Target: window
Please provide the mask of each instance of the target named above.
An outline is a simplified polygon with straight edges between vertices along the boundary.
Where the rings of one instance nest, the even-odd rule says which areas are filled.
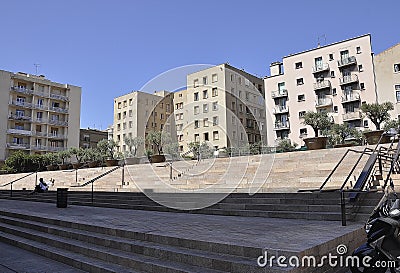
[[[194,122],[194,127],[195,129],[199,128],[199,122],[200,121],[196,120]]]
[[[301,128],[300,131],[300,136],[302,137],[307,136],[307,128]]]
[[[199,134],[195,134],[194,137],[195,142],[199,142],[200,141]]]
[[[126,130],[126,123],[124,121],[123,125],[123,129]]]
[[[232,83],[234,80],[234,74],[230,74],[230,79]]]
[[[183,120],[183,115],[185,114],[181,113],[180,114],[180,120]]]
[[[204,141],[209,141],[209,133],[207,132],[205,133],[204,134]]]
[[[133,122],[131,121],[129,121],[129,128],[132,128],[133,126]]]
[[[249,92],[245,92],[245,98],[247,102],[249,99]]]
[[[241,104],[239,104],[239,112],[243,112],[243,105]]]
[[[363,71],[363,67],[360,63],[360,65],[358,65],[358,69],[360,73],[361,72]]]
[[[368,120],[364,120],[363,122],[363,126],[366,127],[368,127]]]
[[[300,102],[301,101],[305,101],[305,95],[304,94],[300,94],[299,96],[298,94],[298,101]]]
[[[208,104],[203,104],[203,113],[207,113],[208,111]]]
[[[360,83],[360,88],[361,90],[365,90],[365,84],[364,83]]]
[[[208,123],[208,118],[204,118],[203,121],[203,127],[208,127],[209,126]]]
[[[198,79],[195,79],[193,83],[194,88],[198,87],[199,85],[199,83]]]
[[[332,95],[335,95],[333,96],[337,95],[337,93],[336,88],[333,88],[332,91]]]
[[[199,114],[199,106],[194,106],[194,113],[195,115]]]
[[[338,113],[338,106],[334,106],[333,109],[335,113]]]
[[[129,105],[131,106],[133,104],[133,100],[131,99],[129,99]]]
[[[361,52],[361,47],[359,46],[355,48],[357,49],[356,50],[357,54],[360,54]]]
[[[218,118],[219,117],[215,116],[213,118],[213,126],[219,125],[218,124]]]
[[[233,139],[236,140],[236,131],[231,132],[233,133],[232,136],[233,134]]]
[[[246,77],[245,80],[245,86],[248,87],[249,87],[250,83],[248,79]]]
[[[236,116],[232,116],[231,121],[232,119],[232,124],[235,125],[236,125]]]
[[[333,78],[335,77],[335,72],[334,71],[330,71],[330,75],[332,79]]]
[[[120,101],[118,104],[118,109],[121,109],[122,105]]]
[[[395,73],[400,72],[400,64],[394,64],[394,71]]]
[[[37,112],[37,115],[36,116],[38,120],[42,119],[43,117],[43,112]]]
[[[334,60],[334,55],[333,54],[329,54],[329,59],[330,61]]]
[[[208,97],[208,90],[204,90],[203,93],[203,99],[207,99]]]
[[[219,110],[218,109],[218,102],[213,102],[212,107],[213,111]]]
[[[303,118],[306,112],[307,111],[300,111],[299,114],[299,118]]]
[[[121,113],[118,113],[117,116],[117,120],[121,120]]]
[[[213,97],[218,96],[218,89],[216,88],[212,88],[212,95]],[[233,87],[232,89],[234,90]]]
[[[127,101],[124,101],[123,103],[123,107],[127,107]]]
[[[303,67],[302,64],[302,62],[298,62],[296,63],[295,64],[295,69],[299,69]]]
[[[176,114],[176,120],[180,120],[180,114]]]
[[[213,140],[219,140],[219,135],[218,131],[213,131]]]
[[[160,120],[163,120],[164,116],[164,114],[162,112],[160,115]]]
[[[218,75],[217,74],[213,74],[212,77],[212,82],[214,83],[218,81]]]
[[[298,86],[299,85],[303,85],[304,83],[303,78],[300,78],[296,80]]]
[[[198,101],[199,99],[199,94],[200,93],[196,92],[194,94],[194,101]]]
[[[242,85],[242,78],[240,77],[239,76],[238,81],[239,85]]]
[[[242,96],[242,91],[240,89],[238,94],[239,96],[240,99]]]
[[[232,102],[231,104],[232,106],[231,107],[232,111],[235,111],[236,110],[236,106],[235,102]]]
[[[208,80],[207,77],[203,77],[203,85],[207,85],[208,84]]]
[[[126,117],[126,111],[124,111],[123,114],[123,119],[127,118]]]
[[[168,102],[166,105],[166,111],[169,112],[170,112],[170,105]]]
[[[117,131],[120,131],[121,129],[121,125],[119,124],[117,124]]]
[[[398,85],[395,85],[395,89],[396,91],[400,91],[400,84],[396,84]]]
[[[233,88],[231,88],[231,94],[233,97],[235,93],[235,89]]]
[[[341,60],[344,60],[348,58],[349,56],[349,51],[347,50],[342,51],[340,52],[341,58]]]
[[[129,110],[129,117],[132,117],[133,114],[132,110]]]

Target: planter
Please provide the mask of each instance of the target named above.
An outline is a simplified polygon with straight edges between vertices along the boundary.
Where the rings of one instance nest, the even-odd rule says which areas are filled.
[[[325,149],[326,147],[328,138],[326,137],[314,137],[312,138],[308,138],[304,139],[304,141],[306,145],[308,150],[310,150]]]
[[[88,162],[88,166],[89,168],[93,168],[98,167],[99,163],[98,161],[90,161],[92,162]]]
[[[345,143],[341,144],[336,144],[332,147],[337,148],[350,147],[355,145],[356,144],[348,143]]]
[[[137,157],[129,157],[125,158],[125,164],[128,165],[133,165],[140,164],[141,158]]]
[[[365,137],[367,142],[369,145],[373,145],[378,144],[378,142],[384,132],[384,130],[375,130],[377,131],[373,131],[365,132],[363,133]],[[383,135],[380,143],[389,143],[390,141],[390,135],[385,135],[387,134]]]
[[[118,166],[119,160],[117,159],[107,159],[105,162],[107,167]]]
[[[73,170],[74,169],[78,169],[83,166],[83,163],[77,162],[76,163],[72,163]]]
[[[53,171],[58,170],[58,165],[49,165],[45,167],[47,168],[46,169],[49,171]]]
[[[58,166],[59,170],[67,170],[69,165],[70,164],[59,164]]]
[[[165,156],[163,155],[152,155],[151,158],[151,163],[158,163],[165,162]]]

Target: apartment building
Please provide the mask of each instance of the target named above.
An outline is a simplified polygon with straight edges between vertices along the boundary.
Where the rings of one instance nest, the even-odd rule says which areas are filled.
[[[15,151],[21,150],[27,153],[42,153],[59,151],[71,147],[79,147],[80,112],[81,98],[81,87],[53,82],[47,79],[42,75],[38,76],[19,72],[16,73],[0,70],[0,132],[0,161],[4,160]]]
[[[371,35],[365,35],[346,40],[283,57],[282,62],[275,62],[270,65],[270,76],[265,77],[264,81],[266,93],[267,122],[268,130],[268,143],[272,144],[280,139],[289,138],[294,142],[303,145],[303,138],[315,136],[312,128],[303,124],[303,117],[306,111],[326,111],[335,123],[347,123],[353,127],[375,129],[371,122],[362,116],[360,109],[361,104],[376,102],[377,98],[376,94],[373,58],[371,47]]]
[[[192,142],[209,142],[215,149],[226,147],[241,147],[256,142],[265,141],[266,137],[265,114],[264,89],[263,80],[242,70],[236,68],[228,64],[222,64],[187,75],[187,89],[174,93],[174,114],[179,145],[181,151],[188,151],[187,145]]]
[[[391,111],[392,118],[400,118],[400,43],[394,46],[376,55],[375,55],[374,59],[378,98],[378,101],[381,103],[388,101],[393,102],[394,106],[394,111]]]
[[[102,130],[94,129],[86,128],[88,129],[80,129],[80,136],[79,147],[84,148],[93,148],[97,147],[97,143],[102,140],[104,139],[108,139],[108,134],[107,130],[103,131]]]
[[[170,133],[172,127],[171,122],[174,121],[168,118],[173,110],[173,94],[166,91],[159,91],[152,94],[139,91],[135,91],[114,99],[114,120],[112,134],[114,140],[118,143],[119,151],[123,152],[127,151],[127,147],[124,141],[126,137],[132,138],[139,137],[145,138],[150,131],[162,131]],[[138,148],[137,155],[142,156],[145,150],[145,145]],[[175,136],[175,130],[171,133]]]

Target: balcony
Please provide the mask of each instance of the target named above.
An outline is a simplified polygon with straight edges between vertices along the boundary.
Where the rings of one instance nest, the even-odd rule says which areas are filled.
[[[274,108],[273,111],[274,114],[279,114],[288,113],[289,109],[289,107],[287,106],[278,106]]]
[[[289,121],[285,121],[287,122],[276,122],[274,126],[274,129],[275,131],[280,130],[286,130],[290,129],[290,126]]]
[[[42,97],[47,98],[51,97],[49,95],[49,93],[42,92],[40,91],[34,90],[33,93],[35,96],[39,96]]]
[[[43,118],[35,118],[33,121],[33,122],[38,123],[46,123],[49,121],[47,119]]]
[[[28,144],[11,143],[7,143],[6,146],[7,148],[12,149],[23,149],[25,150],[30,148],[30,145]]]
[[[350,112],[343,114],[343,121],[347,121],[354,120],[362,119],[362,113],[358,110],[353,111],[355,112]]]
[[[66,139],[67,137],[66,135],[62,134],[58,134],[50,133],[49,135],[48,133],[48,138],[51,139]]]
[[[325,107],[333,105],[333,102],[331,98],[318,98],[315,105],[317,107]]]
[[[33,134],[34,135],[38,137],[46,137],[47,135],[47,133],[45,132],[34,131]]]
[[[30,103],[22,101],[17,101],[13,100],[9,102],[9,105],[13,105],[24,108],[30,108],[28,109],[32,108],[32,103]]]
[[[48,123],[52,125],[67,126],[68,126],[68,122],[67,121],[53,120],[49,120]]]
[[[30,147],[32,149],[30,150],[35,150],[44,151],[48,150],[48,147],[43,145],[34,145]]]
[[[29,90],[23,87],[13,86],[11,88],[12,91],[16,91],[15,92],[24,94],[29,95],[33,94],[33,90]]]
[[[331,82],[328,80],[324,80],[322,81],[321,81],[314,83],[314,90],[318,90],[327,88],[331,88]]]
[[[276,98],[287,97],[288,95],[288,91],[286,89],[282,89],[282,90],[272,92],[271,96],[273,97],[271,98]]]
[[[7,130],[8,135],[9,134],[18,135],[30,136],[32,135],[32,131],[28,130],[13,128],[11,128]]]
[[[349,56],[351,57],[344,58],[338,61],[338,66],[339,68],[355,64],[357,63],[356,58],[355,56]]]
[[[33,108],[41,110],[47,110],[47,106],[45,105],[39,104],[35,104],[34,103]]]
[[[352,75],[345,76],[341,78],[340,79],[340,85],[343,85],[348,84],[355,83],[359,81],[358,76],[356,74],[352,74]]]
[[[325,71],[329,71],[330,69],[329,65],[328,63],[324,63],[324,64],[314,66],[313,69],[313,74]]]
[[[56,94],[50,94],[50,97],[57,100],[68,101],[69,101],[69,98],[67,96]]]
[[[347,103],[356,101],[360,101],[360,95],[357,93],[352,93],[347,95],[346,95],[342,97],[342,103]]]
[[[64,147],[47,147],[47,150],[57,152],[58,151],[62,151],[67,149]]]
[[[67,108],[53,107],[49,107],[49,111],[51,111],[61,113],[68,113],[68,109]]]
[[[22,121],[31,121],[31,117],[30,116],[20,115],[11,114],[7,117],[10,119]]]

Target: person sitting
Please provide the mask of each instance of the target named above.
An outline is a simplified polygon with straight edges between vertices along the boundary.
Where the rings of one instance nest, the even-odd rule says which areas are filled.
[[[33,192],[32,193],[36,192],[41,193],[48,191],[48,187],[49,187],[46,182],[45,184],[43,177],[39,179],[39,184],[35,186],[35,188]]]

